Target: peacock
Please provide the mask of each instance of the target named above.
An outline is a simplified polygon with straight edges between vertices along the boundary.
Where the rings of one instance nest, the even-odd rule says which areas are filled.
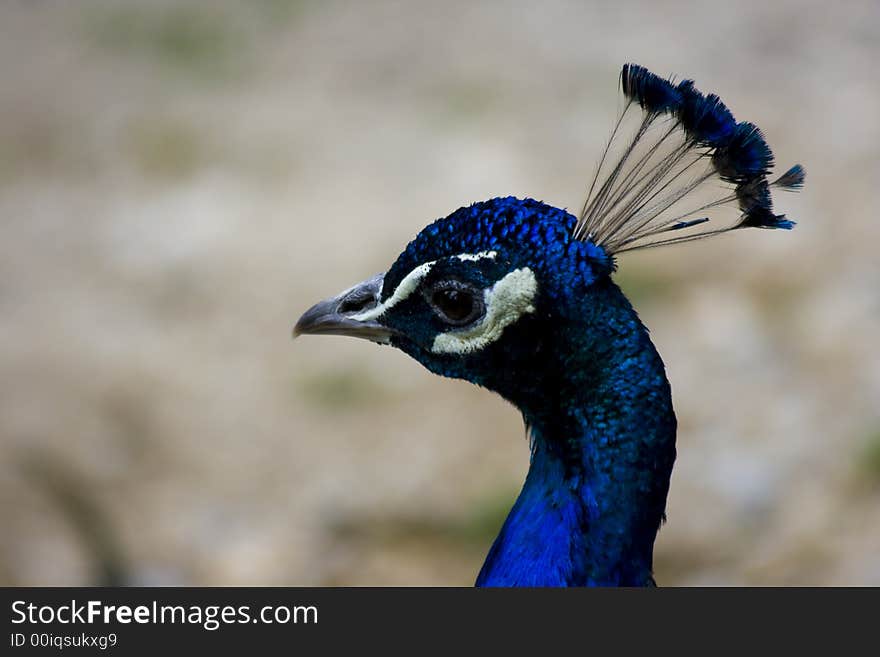
[[[663,78],[636,64],[625,64],[619,79],[625,101],[578,215],[531,198],[500,197],[467,205],[423,228],[386,271],[308,309],[297,322],[292,334],[336,334],[363,338],[400,349],[437,375],[464,379],[500,394],[521,412],[530,440],[530,464],[526,480],[478,574],[476,586],[653,586],[653,545],[662,522],[676,451],[676,421],[665,366],[632,305],[612,278],[618,253],[707,238],[743,228],[792,229],[794,222],[773,211],[771,189],[796,190],[803,186],[806,171],[798,164],[770,182],[774,157],[759,127],[737,120],[717,95],[701,93],[690,79]]]

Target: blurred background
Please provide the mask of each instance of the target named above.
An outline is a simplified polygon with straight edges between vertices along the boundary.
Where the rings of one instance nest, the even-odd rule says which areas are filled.
[[[519,414],[500,399],[463,382],[437,379],[398,351],[343,338],[289,338],[293,322],[309,305],[385,268],[425,224],[475,200],[513,193],[575,209],[622,104],[617,79],[621,64],[634,60],[661,74],[692,78],[764,130],[782,168],[801,161],[809,174],[801,195],[777,194],[777,209],[800,222],[793,233],[745,231],[705,243],[624,255],[619,274],[667,364],[681,427],[666,524],[656,543],[656,580],[662,585],[769,584],[880,584],[880,221],[873,206],[880,177],[880,5],[875,1],[623,2],[357,2],[270,0],[204,2],[5,0],[0,10],[0,584],[9,585],[470,585],[525,476],[529,452]]]

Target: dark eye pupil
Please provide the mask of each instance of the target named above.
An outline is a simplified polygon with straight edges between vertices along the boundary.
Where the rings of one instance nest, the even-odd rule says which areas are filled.
[[[441,289],[434,293],[433,300],[436,306],[452,321],[461,321],[465,319],[472,313],[474,305],[471,295],[463,291],[452,289]]]

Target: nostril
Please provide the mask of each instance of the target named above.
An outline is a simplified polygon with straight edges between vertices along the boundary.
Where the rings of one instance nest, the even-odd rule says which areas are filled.
[[[374,296],[368,293],[356,291],[342,300],[337,310],[341,314],[345,314],[356,313],[364,310],[371,306],[375,301]]]

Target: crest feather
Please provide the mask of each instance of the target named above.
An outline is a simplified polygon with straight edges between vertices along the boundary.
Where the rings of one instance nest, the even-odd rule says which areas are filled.
[[[792,191],[803,187],[805,173],[801,164],[792,167],[770,184],[767,179],[774,163],[774,156],[760,129],[752,123],[737,121],[718,95],[701,93],[690,79],[675,84],[635,64],[625,64],[621,72],[621,87],[627,102],[600,161],[575,228],[575,238],[592,240],[609,254],[702,238],[746,227],[791,229],[795,222],[773,212],[770,186]],[[739,207],[739,219],[725,224],[705,214],[724,206]],[[620,138],[626,120],[641,110],[629,138]],[[700,230],[689,230],[707,223]]]

